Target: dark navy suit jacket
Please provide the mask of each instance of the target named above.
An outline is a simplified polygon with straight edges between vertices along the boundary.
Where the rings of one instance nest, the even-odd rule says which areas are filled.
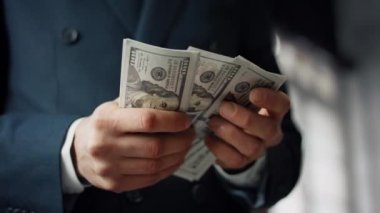
[[[186,48],[190,45],[230,56],[242,55],[268,70],[277,72],[277,68],[271,52],[271,38],[267,4],[259,0],[68,0],[2,0],[1,5],[1,50],[3,57],[0,64],[1,93],[0,136],[0,212],[13,211],[58,213],[63,211],[63,194],[61,189],[60,152],[68,127],[76,118],[89,115],[101,102],[115,99],[118,95],[120,72],[122,39],[127,37],[155,45],[172,48]],[[189,183],[178,178],[171,177],[154,186],[141,190],[143,201],[139,204],[128,201],[124,194],[115,194],[90,187],[76,199],[74,211],[79,212],[238,212],[246,212],[249,203],[255,203],[258,189],[240,188],[229,185],[218,177],[212,168],[203,179],[196,183]],[[287,117],[284,123],[285,138],[281,145],[269,150],[266,167],[265,206],[270,206],[290,192],[299,176],[300,164],[300,137]]]

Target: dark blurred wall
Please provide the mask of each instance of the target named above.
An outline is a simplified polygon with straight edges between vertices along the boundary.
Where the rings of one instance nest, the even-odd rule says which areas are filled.
[[[335,21],[333,5],[335,1],[327,0],[318,0],[314,1],[306,0],[272,0],[272,19],[275,24],[277,29],[284,32],[304,36],[319,46],[324,48],[335,55],[337,51],[336,46],[336,37],[334,19]]]

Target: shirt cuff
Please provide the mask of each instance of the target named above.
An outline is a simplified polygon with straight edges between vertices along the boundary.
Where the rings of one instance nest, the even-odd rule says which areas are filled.
[[[236,174],[230,174],[224,171],[223,168],[218,165],[214,165],[218,173],[228,182],[234,185],[244,187],[249,187],[253,188],[253,187],[257,188],[261,182],[262,177],[263,173],[262,172],[265,166],[266,156],[266,154],[265,154],[258,159],[256,161],[252,166],[252,167],[240,173]]]
[[[79,180],[75,171],[73,163],[71,156],[71,149],[74,138],[74,135],[76,128],[81,120],[82,119],[78,119],[72,123],[67,133],[65,141],[63,146],[61,150],[61,171],[62,185],[63,193],[70,194],[77,194],[83,192],[85,187]]]

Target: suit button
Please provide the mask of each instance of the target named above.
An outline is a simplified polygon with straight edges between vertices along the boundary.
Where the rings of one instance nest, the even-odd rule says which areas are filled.
[[[200,205],[205,203],[207,199],[207,190],[205,186],[201,184],[197,184],[193,186],[191,190],[193,198],[196,203]]]
[[[135,190],[135,191],[126,192],[125,195],[127,199],[130,203],[139,203],[143,201],[143,197],[140,191],[139,190]]]
[[[61,38],[64,44],[69,45],[75,44],[75,43],[79,41],[80,35],[78,30],[71,28],[66,28],[62,30]]]

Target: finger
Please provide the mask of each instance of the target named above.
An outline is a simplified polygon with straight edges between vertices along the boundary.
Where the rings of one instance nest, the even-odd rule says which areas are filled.
[[[242,129],[225,120],[218,116],[215,116],[210,120],[209,125],[210,128],[214,133],[217,136],[233,147],[242,154],[248,158],[252,158],[254,156],[258,155],[261,149],[263,142],[259,139],[242,131]]]
[[[289,98],[284,92],[280,91],[275,91],[270,89],[264,88],[257,88],[253,90],[252,90],[249,97],[252,104],[261,108],[265,108],[270,112],[270,116],[278,118],[282,118],[289,110],[290,106],[290,102]]]
[[[223,167],[227,169],[235,169],[240,168],[248,164],[250,160],[234,148],[221,140],[213,136],[207,136],[205,140],[205,143],[211,152],[214,154],[218,161],[223,163]]]
[[[117,142],[117,146],[115,151],[118,152],[118,155],[126,157],[145,158],[157,159],[163,156],[184,152],[190,150],[191,144],[195,137],[195,132],[192,128],[185,131],[178,133],[172,133],[164,134],[166,133],[156,134],[129,134],[121,138]]]
[[[120,112],[116,114],[115,118],[118,122],[116,129],[123,132],[177,132],[182,131],[190,127],[191,121],[188,116],[184,113],[178,112],[157,110],[153,109],[141,109],[132,108],[128,109],[119,109]]]
[[[156,174],[148,175],[121,175],[114,177],[107,177],[97,176],[97,181],[94,185],[100,188],[110,191],[118,193],[129,191],[142,188],[153,185],[166,178],[175,172],[179,168],[180,164],[177,164],[166,169]]]
[[[243,129],[246,133],[259,138],[264,141],[272,141],[275,137],[276,139],[280,133],[281,135],[281,128],[278,120],[267,116],[263,116],[256,113],[246,108],[232,102],[225,101],[221,103],[219,112],[222,117],[233,124]]]
[[[118,172],[123,175],[151,175],[156,174],[178,164],[182,164],[186,155],[187,152],[181,152],[183,153],[178,153],[170,155],[168,155],[158,159],[152,159],[130,158],[124,158],[119,162],[117,167],[116,167]]]
[[[116,159],[112,161],[97,160],[93,164],[93,170],[97,175],[105,177],[109,176],[110,177],[120,175],[150,175],[157,174],[166,169],[170,167],[178,164],[182,164],[186,155],[186,151],[182,153],[178,153],[166,156],[156,159],[132,158],[126,158]]]
[[[97,108],[92,116],[96,126],[99,128],[106,128],[117,132],[178,132],[186,129],[190,127],[191,123],[190,118],[186,114],[182,112],[166,111],[153,109],[141,108],[120,108],[115,101],[112,102],[108,102],[104,104]]]

